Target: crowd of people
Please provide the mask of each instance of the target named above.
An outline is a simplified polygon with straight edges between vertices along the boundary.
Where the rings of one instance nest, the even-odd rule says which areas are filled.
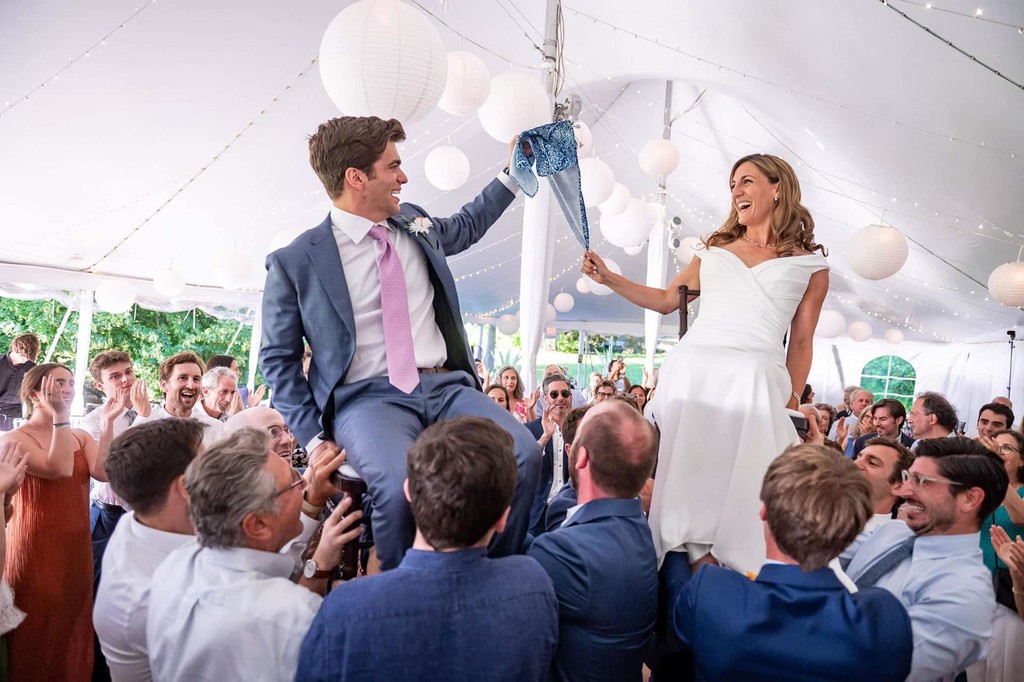
[[[171,354],[158,366],[159,396],[136,377],[129,349],[106,349],[90,359],[90,378],[105,400],[80,420],[70,415],[76,379],[61,363],[35,363],[40,343],[30,335],[17,336],[0,369],[0,488],[7,522],[0,610],[7,680],[470,680],[955,680],[1010,680],[1024,672],[1024,441],[1006,397],[979,407],[976,438],[960,435],[957,411],[939,392],[923,391],[910,405],[851,386],[838,405],[817,404],[808,380],[814,328],[828,289],[828,265],[793,169],[779,157],[755,153],[733,164],[729,218],[664,290],[629,281],[588,249],[580,260],[583,274],[639,306],[669,314],[679,307],[679,286],[703,297],[699,318],[661,364],[651,389],[629,383],[621,358],[577,388],[557,364],[544,369],[539,391],[512,366],[498,369],[493,384],[471,355],[447,258],[477,243],[511,203],[534,165],[549,169],[564,157],[566,138],[531,130],[534,145],[512,141],[506,168],[453,217],[440,218],[398,199],[406,179],[397,145],[406,136],[400,121],[346,116],[323,123],[308,141],[310,162],[333,205],[322,223],[268,256],[259,365],[270,387],[240,397],[238,364],[225,355],[204,360],[187,348]]]

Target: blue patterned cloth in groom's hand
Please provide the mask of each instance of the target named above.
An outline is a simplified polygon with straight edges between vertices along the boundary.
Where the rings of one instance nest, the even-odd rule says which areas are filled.
[[[538,189],[537,176],[548,177],[554,193],[571,230],[583,247],[589,250],[589,230],[581,186],[577,152],[577,145],[572,122],[566,120],[537,127],[520,134],[513,153],[513,158],[509,173],[527,195],[533,197]],[[527,156],[522,150],[522,141],[528,142],[532,150],[532,156]],[[532,168],[536,163],[536,177]]]

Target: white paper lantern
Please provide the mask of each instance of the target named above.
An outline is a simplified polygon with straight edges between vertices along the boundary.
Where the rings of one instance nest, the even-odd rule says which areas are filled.
[[[814,334],[824,338],[835,338],[844,332],[848,326],[845,317],[837,311],[833,310],[825,310],[821,312]]]
[[[497,324],[497,329],[503,334],[511,336],[517,332],[519,327],[519,321],[516,315],[507,314],[499,317]]]
[[[678,166],[679,158],[678,149],[674,143],[668,140],[658,138],[648,141],[640,150],[638,160],[641,170],[649,176],[656,178],[670,174]]]
[[[852,236],[848,247],[849,261],[852,269],[863,278],[870,280],[880,280],[896,274],[908,259],[908,245],[906,239],[897,229],[888,226],[870,225],[859,230]]]
[[[115,314],[122,314],[128,311],[135,302],[135,291],[131,284],[123,281],[105,280],[98,285],[95,291],[95,303],[104,311]]]
[[[588,280],[588,284],[591,293],[600,296],[606,296],[612,293],[612,290],[608,287],[592,280]],[[605,258],[604,262],[607,268],[616,274],[621,274],[621,268],[616,262],[611,259]]]
[[[621,213],[628,207],[631,197],[628,189],[623,184],[616,182],[610,196],[598,206],[603,217],[615,216]]]
[[[1013,262],[1001,265],[992,272],[988,280],[988,287],[991,297],[998,302],[1007,305],[1017,307],[1024,306],[1024,262]]]
[[[581,189],[586,207],[596,206],[609,199],[615,188],[615,178],[612,170],[605,162],[595,157],[584,157],[579,160],[579,166],[581,178]]]
[[[701,240],[695,237],[686,237],[681,240],[680,246],[675,251],[675,255],[677,259],[681,264],[686,265],[690,263],[694,257],[695,252],[703,246]]]
[[[153,286],[158,293],[170,299],[174,299],[180,296],[184,291],[186,287],[186,282],[184,276],[172,268],[160,272],[155,275],[153,281]]]
[[[573,123],[574,131],[577,143],[577,155],[582,158],[585,154],[589,154],[592,148],[592,133],[589,127],[582,121],[577,121]]]
[[[224,260],[220,265],[217,273],[220,286],[226,289],[235,290],[245,288],[251,273],[250,267],[247,262],[241,255],[236,253]]]
[[[901,330],[894,328],[889,328],[885,334],[885,339],[889,344],[896,345],[902,343],[904,339],[904,335]]]
[[[848,334],[850,338],[857,342],[863,342],[871,338],[872,334],[872,329],[868,323],[861,321],[855,321],[848,326]]]
[[[429,14],[397,0],[361,0],[343,9],[329,25],[321,42],[319,60],[321,79],[329,97],[343,114],[359,116],[374,115],[384,118],[397,118],[407,127],[435,108],[445,87],[448,59],[441,39]]]
[[[470,173],[470,163],[466,155],[458,148],[451,146],[441,146],[433,149],[427,156],[424,162],[424,172],[429,182],[438,189],[444,191],[453,190],[461,186],[468,180]]]
[[[557,294],[553,300],[553,307],[559,312],[565,313],[571,311],[574,306],[575,300],[573,296],[568,293],[562,292]]]
[[[465,51],[455,51],[447,53],[447,76],[444,89],[438,102],[438,107],[449,114],[466,115],[475,113],[486,100],[491,88],[491,75],[486,65],[475,54]]]
[[[478,116],[484,130],[492,137],[501,142],[507,143],[520,133],[540,125],[550,122],[552,117],[550,101],[542,85],[534,76],[517,72],[507,72],[492,78],[489,95],[478,111]]]
[[[648,239],[654,226],[654,215],[647,203],[635,197],[630,199],[628,206],[622,213],[611,216],[602,215],[600,226],[601,232],[610,244],[620,247],[635,246],[642,243]]]
[[[643,250],[644,246],[643,244],[633,246],[625,247],[624,246],[623,250],[626,255],[633,256],[640,254]]]
[[[555,307],[550,303],[546,303],[544,313],[544,323],[549,324],[553,323],[557,317],[557,311]]]
[[[582,294],[586,294],[591,292],[590,285],[591,287],[591,280],[584,276],[580,276],[575,283],[575,287],[578,292]]]

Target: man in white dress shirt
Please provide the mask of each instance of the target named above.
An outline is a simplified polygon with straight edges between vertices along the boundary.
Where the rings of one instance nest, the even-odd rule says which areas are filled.
[[[229,368],[215,367],[206,371],[202,378],[202,399],[196,405],[205,412],[206,416],[225,423],[231,415],[229,411],[237,394],[237,375]]]
[[[324,499],[304,500],[306,481],[286,461],[271,452],[269,434],[249,428],[230,434],[192,462],[185,473],[184,486],[198,543],[186,545],[172,552],[153,574],[147,623],[147,643],[153,680],[292,680],[295,675],[300,644],[321,603],[330,573],[340,563],[343,544],[360,537],[359,512],[345,515],[351,503],[347,497],[323,524],[323,533],[311,559],[303,563],[298,585],[290,577],[299,569],[293,555],[282,551],[290,541],[305,532],[300,512]],[[344,453],[332,455],[322,468],[311,463],[311,468],[329,472],[342,465]],[[322,493],[319,482],[308,492]]]
[[[202,359],[192,351],[182,351],[164,360],[160,365],[158,374],[160,387],[165,396],[162,404],[154,407],[148,417],[138,416],[134,423],[139,424],[157,419],[172,418],[193,418],[208,425],[203,438],[204,445],[210,446],[220,437],[222,425],[221,421],[208,415],[199,402],[204,366]]]
[[[878,437],[870,440],[860,452],[854,463],[867,478],[870,486],[873,515],[868,520],[862,532],[869,533],[879,526],[894,519],[894,513],[898,504],[902,503],[902,499],[895,493],[903,485],[902,472],[909,469],[915,456],[906,446],[892,439]]]

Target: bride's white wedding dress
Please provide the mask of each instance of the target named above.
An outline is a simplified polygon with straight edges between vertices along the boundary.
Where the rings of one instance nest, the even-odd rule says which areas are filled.
[[[766,558],[762,524],[759,518],[761,482],[770,462],[798,438],[785,407],[793,390],[785,362],[784,338],[813,273],[829,267],[821,254],[776,258],[748,268],[733,252],[717,247],[700,251],[700,312],[694,324],[667,356],[660,369],[657,390],[647,412],[660,428],[661,438],[650,520],[659,562],[668,551],[685,551],[685,544],[707,545],[721,564],[743,572],[757,572]]]

